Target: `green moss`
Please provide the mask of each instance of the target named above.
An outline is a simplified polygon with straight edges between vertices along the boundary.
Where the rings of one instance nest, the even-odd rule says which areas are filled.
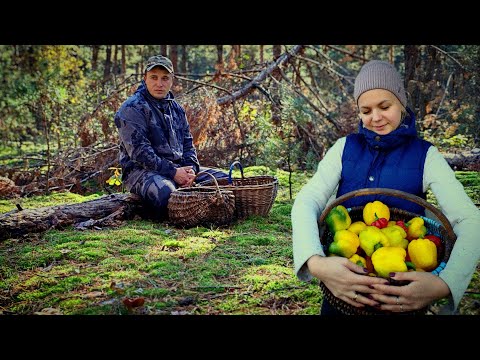
[[[100,261],[99,264],[101,266],[107,271],[116,270],[123,268],[124,264],[124,260],[122,258],[114,257],[109,257]]]
[[[101,196],[98,194],[94,194],[87,196],[83,196],[78,194],[67,192],[62,192],[58,193],[52,193],[49,195],[45,195],[35,196],[27,198],[22,198],[21,202],[21,206],[25,209],[31,209],[45,207],[55,206],[65,204],[69,204],[78,203],[95,199]],[[4,213],[16,209],[15,202],[12,200],[0,200],[0,213]]]
[[[86,302],[82,299],[76,298],[71,298],[73,299],[69,299],[62,301],[59,302],[58,305],[63,311],[68,312],[85,306]]]
[[[267,246],[275,243],[276,237],[272,235],[244,235],[240,236],[236,236],[231,239],[235,241],[240,245],[246,246],[248,245]]]
[[[288,203],[284,204],[277,204],[273,206],[270,214],[268,215],[271,217],[285,217],[290,218],[291,215],[292,203]]]
[[[168,240],[163,242],[163,246],[167,247],[168,248],[183,248],[186,246],[184,242],[175,240]]]
[[[88,249],[79,249],[76,254],[76,259],[79,261],[85,262],[92,261],[96,261],[104,258],[108,256],[110,254],[104,249],[93,249],[95,248],[90,249],[86,248]]]
[[[119,251],[119,254],[122,255],[140,255],[145,254],[145,250],[141,248],[132,248],[130,249],[123,249]]]
[[[136,280],[141,277],[140,273],[134,269],[132,269],[128,270],[114,271],[110,272],[109,277],[113,280],[117,281],[122,280]]]
[[[153,308],[156,309],[161,310],[169,308],[175,303],[172,302],[157,302],[153,304]]]
[[[170,293],[168,289],[158,288],[149,288],[151,289],[144,290],[142,293],[143,296],[148,297],[161,297],[168,296]]]
[[[266,217],[255,216],[237,221],[226,227],[196,227],[189,229],[174,228],[170,223],[145,220],[127,220],[121,226],[96,230],[77,231],[70,227],[63,230],[54,230],[20,239],[7,239],[0,243],[0,289],[1,311],[9,311],[18,314],[30,314],[49,307],[61,310],[65,314],[98,315],[155,314],[187,313],[200,314],[319,314],[322,294],[316,282],[300,282],[293,273],[293,256],[290,213],[294,199],[289,198],[288,173],[255,166],[249,174],[275,174],[280,180],[279,192],[271,211]],[[477,270],[468,288],[469,293],[462,299],[461,312],[467,314],[480,314],[476,305],[480,284]],[[479,173],[457,173],[465,189],[478,202],[478,186]],[[129,312],[122,302],[124,298],[138,296],[145,298],[145,305]],[[309,178],[305,172],[293,175],[293,196]],[[181,304],[180,300],[189,297],[195,300],[190,304]],[[52,202],[66,199],[50,197]],[[100,291],[102,296],[89,296]]]

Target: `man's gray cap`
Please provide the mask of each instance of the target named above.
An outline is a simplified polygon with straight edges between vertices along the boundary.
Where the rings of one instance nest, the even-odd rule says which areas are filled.
[[[173,66],[172,62],[167,57],[159,55],[157,55],[149,58],[146,65],[146,71],[150,71],[151,70],[156,66],[161,66],[165,68],[169,73],[174,73]]]

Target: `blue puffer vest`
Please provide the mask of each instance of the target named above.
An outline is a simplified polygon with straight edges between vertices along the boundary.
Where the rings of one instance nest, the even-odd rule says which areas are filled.
[[[399,127],[387,135],[379,135],[372,131],[364,129],[360,120],[358,133],[348,135],[342,157],[342,170],[337,197],[349,192],[363,188],[389,188],[404,191],[426,199],[426,195],[423,191],[423,174],[426,155],[431,143],[418,138],[415,126],[415,114],[407,107],[407,115]],[[377,195],[363,196],[350,199],[341,204],[347,207],[362,206],[375,200],[381,201],[390,207],[398,208],[418,214],[424,215],[424,208],[410,201],[391,196]]]

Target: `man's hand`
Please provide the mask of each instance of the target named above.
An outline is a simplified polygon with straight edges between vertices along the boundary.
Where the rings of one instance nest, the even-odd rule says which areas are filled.
[[[173,180],[181,187],[188,187],[192,185],[195,179],[195,171],[194,171],[192,166],[183,166],[185,167],[180,167],[176,169],[176,172]]]

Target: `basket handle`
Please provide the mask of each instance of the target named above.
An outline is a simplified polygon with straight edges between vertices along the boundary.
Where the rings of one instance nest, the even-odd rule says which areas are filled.
[[[244,179],[243,168],[240,162],[238,161],[234,161],[230,166],[228,178],[228,183],[231,184],[233,183],[232,176],[232,172],[236,164],[239,168],[241,172],[241,176],[243,180]]]
[[[386,188],[365,188],[363,189],[355,190],[344,194],[337,198],[324,209],[319,219],[319,224],[323,224],[324,221],[329,212],[336,206],[349,199],[360,196],[380,194],[385,195],[393,196],[413,202],[429,210],[439,219],[446,230],[448,235],[452,240],[457,238],[449,221],[443,213],[425,200],[413,194],[397,190]]]
[[[195,178],[196,180],[198,176],[204,174],[209,175],[213,180],[216,188],[219,193],[220,193],[220,188],[218,183],[216,177],[212,175],[212,174],[205,171],[201,171],[196,174]]]

